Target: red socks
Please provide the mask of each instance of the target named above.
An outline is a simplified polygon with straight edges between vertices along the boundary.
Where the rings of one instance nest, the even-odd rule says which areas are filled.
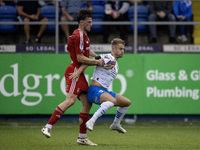
[[[59,106],[57,106],[57,107],[49,120],[48,123],[49,124],[53,125],[60,119],[64,112],[61,110]]]
[[[48,122],[48,124],[53,125],[60,119],[64,112],[61,110],[59,106],[58,105],[51,117]],[[80,113],[79,115],[79,119],[80,117],[83,121],[82,125],[81,123],[79,129],[79,133],[84,134],[86,134],[87,129],[85,124],[89,119],[89,114],[84,113]]]
[[[79,129],[79,133],[84,134],[86,134],[87,129],[85,124],[89,119],[89,114],[84,113],[80,113],[79,115],[79,119],[80,117],[83,121],[82,125],[81,123]]]

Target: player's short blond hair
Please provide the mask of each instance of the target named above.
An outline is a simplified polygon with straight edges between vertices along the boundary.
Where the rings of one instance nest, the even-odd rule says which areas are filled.
[[[125,41],[119,38],[115,38],[111,41],[111,45],[114,46],[120,44],[121,44],[125,45]]]

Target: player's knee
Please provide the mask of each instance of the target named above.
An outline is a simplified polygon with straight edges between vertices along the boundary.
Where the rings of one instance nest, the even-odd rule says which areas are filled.
[[[70,106],[74,105],[75,103],[75,101],[70,101]]]
[[[70,106],[74,105],[76,100],[74,99],[70,99],[69,102]]]
[[[92,106],[92,103],[88,101],[87,103],[82,103],[82,108],[88,110],[89,109],[90,110]]]
[[[66,101],[65,99],[66,104],[67,102],[69,106],[70,106],[74,105],[76,101],[76,97],[72,96],[67,96]]]
[[[131,101],[129,99],[126,103],[127,106],[125,107],[129,107],[131,105]]]

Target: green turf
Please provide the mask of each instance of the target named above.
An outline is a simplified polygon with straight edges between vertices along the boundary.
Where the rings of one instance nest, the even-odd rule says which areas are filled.
[[[131,124],[122,123],[123,127],[127,130],[127,134],[120,134],[115,131],[110,131],[109,128],[110,123],[102,123],[98,122],[96,123],[93,131],[88,133],[89,138],[94,142],[98,144],[98,147],[85,146],[81,146],[76,143],[77,138],[78,134],[78,122],[69,122],[61,121],[57,123],[54,127],[52,131],[52,136],[49,140],[41,134],[40,130],[46,122],[42,122],[36,121],[37,122],[21,121],[0,121],[0,150],[200,150],[200,122],[136,122],[135,124]]]

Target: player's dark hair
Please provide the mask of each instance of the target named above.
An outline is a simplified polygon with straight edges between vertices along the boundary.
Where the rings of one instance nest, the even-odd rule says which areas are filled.
[[[84,8],[80,9],[80,10],[77,15],[77,20],[79,24],[80,20],[84,20],[88,17],[91,17],[92,19],[92,14],[90,10],[88,9],[82,9]]]

